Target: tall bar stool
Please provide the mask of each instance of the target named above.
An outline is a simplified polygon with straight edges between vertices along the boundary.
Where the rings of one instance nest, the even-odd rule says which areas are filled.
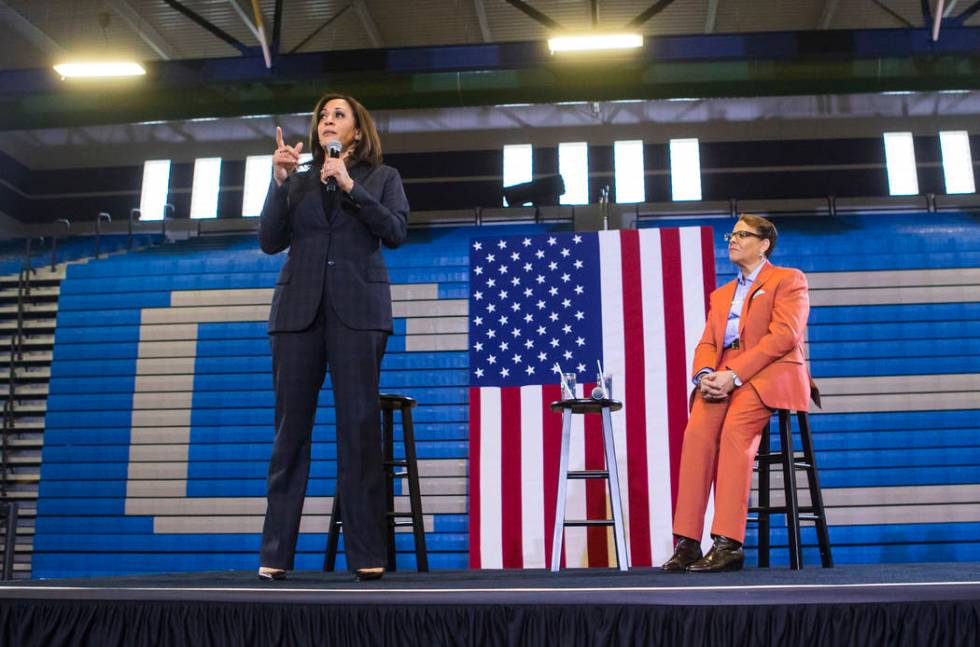
[[[567,399],[550,404],[551,411],[562,412],[562,437],[558,481],[558,489],[550,571],[559,572],[564,527],[601,526],[613,526],[618,570],[626,572],[629,568],[625,537],[621,496],[611,420],[611,412],[622,409],[622,402],[609,399]],[[572,414],[600,414],[602,418],[603,440],[606,470],[590,470],[568,471],[568,463],[572,418]],[[565,520],[566,493],[568,479],[607,479],[610,494],[612,519],[602,520]]]
[[[803,554],[800,533],[800,521],[815,522],[822,567],[831,568],[833,563],[826,519],[807,412],[796,412],[802,447],[802,459],[796,458],[793,446],[792,424],[789,410],[777,409],[780,443],[780,451],[771,453],[769,425],[768,421],[763,429],[757,460],[758,484],[758,506],[748,508],[757,517],[749,517],[748,521],[758,523],[758,567],[769,568],[770,546],[770,515],[775,514],[785,514],[788,534],[790,568],[797,571],[803,567]],[[770,466],[776,464],[782,467],[785,504],[781,506],[771,506],[770,501]],[[806,472],[811,505],[801,507],[798,502],[796,478],[796,471]]]
[[[417,568],[418,572],[428,572],[428,566],[415,444],[412,410],[416,405],[416,401],[410,397],[394,394],[380,393],[379,397],[383,420],[382,432],[383,462],[386,478],[387,571],[396,571],[395,528],[409,526],[413,529]],[[340,493],[335,493],[331,515],[323,571],[334,571],[340,533],[343,523],[340,511]],[[410,512],[396,512],[394,506],[394,479],[407,477],[410,505]],[[394,460],[394,414],[397,410],[401,415],[405,455],[405,460]]]

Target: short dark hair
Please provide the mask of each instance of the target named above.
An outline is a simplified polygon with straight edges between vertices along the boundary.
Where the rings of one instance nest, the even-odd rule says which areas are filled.
[[[771,221],[761,216],[749,214],[744,214],[740,216],[739,221],[744,223],[755,229],[757,233],[770,242],[768,249],[764,252],[767,259],[770,258],[776,246],[778,235],[776,227]]]
[[[360,130],[362,136],[354,142],[348,157],[348,166],[353,166],[361,162],[366,162],[372,166],[379,166],[383,160],[380,138],[373,120],[370,114],[364,106],[351,96],[337,93],[328,93],[319,99],[313,112],[310,133],[310,147],[315,165],[322,166],[325,156],[325,152],[319,142],[318,125],[322,109],[329,101],[340,98],[349,104],[353,113],[356,128]]]

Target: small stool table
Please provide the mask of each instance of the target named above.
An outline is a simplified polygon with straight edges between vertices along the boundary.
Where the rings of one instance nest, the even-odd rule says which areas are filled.
[[[569,399],[554,402],[550,405],[551,411],[562,412],[562,433],[557,500],[550,571],[559,572],[564,527],[601,526],[613,526],[618,569],[625,572],[629,569],[619,481],[611,418],[611,412],[622,409],[622,402],[610,399]],[[572,414],[601,414],[606,470],[568,471]],[[594,520],[565,520],[567,479],[607,479],[610,495],[612,519]]]

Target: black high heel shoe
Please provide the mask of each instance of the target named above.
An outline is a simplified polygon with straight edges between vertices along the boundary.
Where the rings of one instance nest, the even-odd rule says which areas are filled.
[[[355,580],[358,582],[363,582],[367,581],[378,580],[382,578],[384,574],[384,568],[380,568],[378,569],[358,569],[355,573]]]

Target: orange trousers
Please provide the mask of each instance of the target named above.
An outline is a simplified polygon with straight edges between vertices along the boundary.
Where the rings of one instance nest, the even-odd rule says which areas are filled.
[[[711,535],[721,535],[740,542],[744,541],[747,512],[753,466],[764,426],[773,413],[764,405],[751,384],[744,384],[731,392],[725,401],[708,402],[697,392],[683,441],[678,494],[673,527],[674,534],[700,541],[703,533],[707,503],[713,483],[715,487],[715,510],[711,528]],[[725,351],[719,363],[721,368],[741,351],[729,349]]]

